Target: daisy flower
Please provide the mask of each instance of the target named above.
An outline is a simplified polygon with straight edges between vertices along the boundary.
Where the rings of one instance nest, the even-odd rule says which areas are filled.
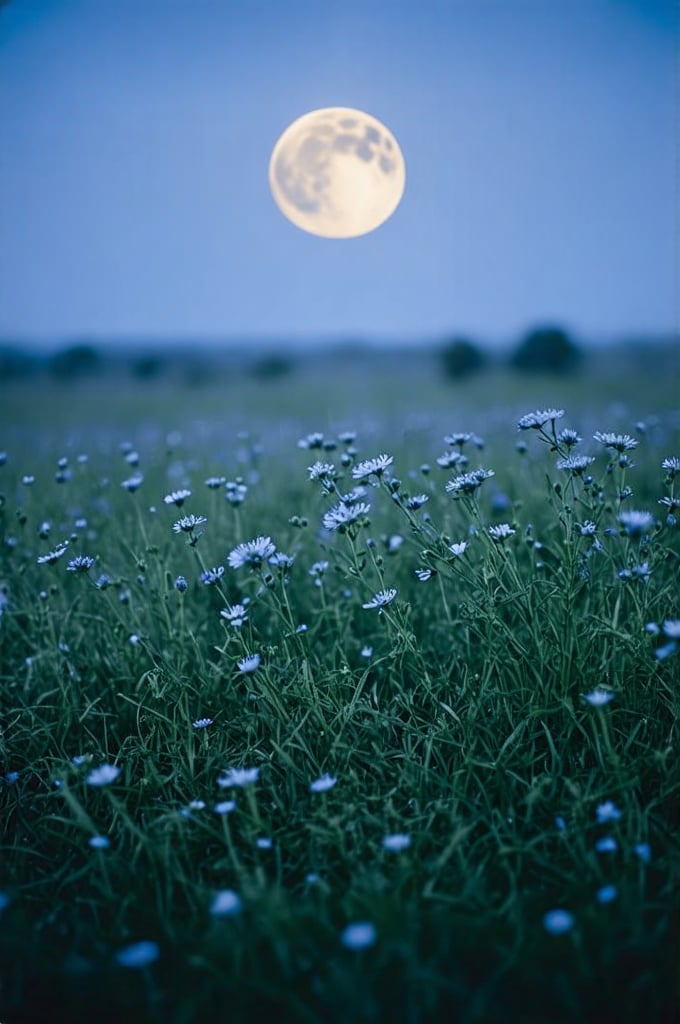
[[[263,562],[274,554],[276,547],[269,536],[258,536],[256,539],[239,544],[228,554],[228,563],[231,568],[237,569],[247,565],[252,568],[260,568]]]
[[[218,566],[203,571],[200,575],[200,580],[206,585],[211,585],[219,582],[225,571],[224,566]]]
[[[423,506],[429,499],[429,495],[425,494],[419,494],[417,495],[413,495],[407,498],[405,502],[406,508],[410,510],[416,510]]]
[[[367,609],[377,609],[380,611],[394,600],[398,592],[396,588],[387,588],[375,594],[368,602],[362,604],[362,608]]]
[[[310,481],[333,481],[336,476],[336,467],[330,463],[323,463],[319,461],[308,467],[309,477]]]
[[[539,429],[549,422],[553,423],[564,416],[564,410],[552,409],[538,410],[522,416],[518,422],[518,429],[523,430],[532,429]]]
[[[460,541],[462,542],[451,543],[448,547],[452,554],[456,557],[460,557],[463,555],[469,544],[469,541]]]
[[[596,460],[592,456],[572,454],[562,459],[558,459],[555,467],[559,470],[569,472],[576,475],[580,475]]]
[[[661,468],[666,471],[667,474],[670,479],[674,479],[676,475],[680,474],[680,458],[676,456],[672,456],[663,459],[661,463]]]
[[[500,543],[517,533],[509,524],[503,523],[488,527],[488,533],[492,540],[497,543]]]
[[[311,782],[309,786],[310,791],[314,793],[319,793],[327,791],[334,787],[337,782],[337,778],[330,776],[327,772],[319,778]]]
[[[446,435],[443,439],[445,444],[453,446],[457,446],[462,448],[462,446],[473,438],[473,434],[469,432],[457,432]]]
[[[365,460],[357,464],[352,470],[352,477],[358,480],[373,475],[380,478],[388,467],[393,464],[393,457],[383,453],[374,458]]]
[[[324,514],[322,522],[324,529],[331,531],[338,530],[358,520],[369,513],[370,509],[370,504],[364,502],[360,502],[354,505],[348,505],[342,502]]]
[[[195,720],[192,724],[193,728],[200,730],[204,729],[212,725],[214,720],[210,718],[202,718]]]
[[[170,505],[173,504],[178,507],[181,507],[188,498],[191,497],[192,492],[187,489],[180,489],[165,495],[163,500],[166,505]]]
[[[137,473],[122,482],[121,486],[129,492],[134,493],[141,486],[144,481],[144,477],[142,473]]]
[[[367,489],[362,485],[357,485],[348,492],[339,496],[340,502],[344,505],[353,505],[360,501],[367,493]]]
[[[191,533],[199,526],[207,522],[207,516],[190,514],[183,517],[174,523],[172,528],[175,533],[179,533],[183,532],[187,533]]]
[[[581,443],[582,439],[575,430],[566,428],[557,433],[557,442],[568,448],[573,447]]]
[[[47,564],[51,565],[55,564],[58,559],[63,556],[68,545],[69,541],[63,541],[54,550],[44,555],[38,557],[37,564]]]
[[[236,481],[228,481],[225,486],[225,495],[226,499],[233,507],[243,503],[247,495],[248,487],[240,479]]]
[[[223,775],[218,777],[217,783],[220,788],[241,788],[257,782],[259,775],[259,768],[253,768],[249,769],[243,768],[235,768],[227,770]]]
[[[298,448],[303,449],[318,449],[322,447],[324,439],[323,433],[319,432],[309,433],[305,438],[300,439],[297,443]]]
[[[443,454],[436,458],[436,462],[439,467],[444,469],[465,467],[469,462],[468,457],[459,452],[446,450]]]
[[[600,707],[605,705],[614,699],[614,694],[599,687],[590,693],[584,695],[585,700],[592,706],[596,707]]]
[[[620,453],[635,449],[639,442],[628,434],[618,434],[607,432],[598,432],[593,435],[593,439],[604,446]]]
[[[471,494],[480,487],[483,482],[495,475],[494,471],[481,468],[470,472],[462,474],[447,482],[444,489],[449,493],[456,493]]]
[[[87,555],[79,555],[69,561],[67,565],[66,571],[77,573],[86,573],[95,563],[95,558]]]
[[[415,568],[414,573],[421,582],[425,582],[431,579],[434,574],[434,570],[427,568]]]
[[[119,776],[121,769],[114,765],[105,763],[93,769],[88,774],[85,781],[90,785],[100,787],[112,783]]]
[[[238,667],[240,672],[246,674],[256,671],[261,662],[260,654],[256,653],[245,657],[238,662]]]
[[[643,530],[651,528],[655,522],[654,517],[650,512],[631,509],[623,511],[619,514],[619,520],[623,526],[627,534],[631,536],[635,536],[641,534]]]
[[[248,620],[247,611],[244,605],[240,604],[236,604],[225,608],[220,611],[220,616],[226,620],[229,624],[235,628],[239,628]]]
[[[283,569],[287,569],[291,568],[295,560],[295,556],[292,556],[279,551],[277,552],[268,559],[268,564],[273,567],[278,567]]]

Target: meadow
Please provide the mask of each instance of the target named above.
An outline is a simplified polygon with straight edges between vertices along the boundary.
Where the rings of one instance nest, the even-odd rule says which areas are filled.
[[[0,386],[0,805],[0,1021],[196,1021],[473,1022],[673,1021],[678,1011],[678,683],[680,679],[680,425],[676,375],[644,361],[633,370],[612,354],[572,378],[522,377],[498,370],[454,386],[414,363],[384,360],[308,370],[270,383],[239,378],[195,389],[165,382],[17,382]]]

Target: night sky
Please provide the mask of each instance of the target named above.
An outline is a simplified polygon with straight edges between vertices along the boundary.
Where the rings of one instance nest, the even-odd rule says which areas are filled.
[[[674,325],[675,118],[674,47],[678,30],[673,0],[501,0],[313,0],[16,0],[0,10],[0,337],[50,345],[68,337],[169,339],[277,338],[314,341],[319,338],[426,339],[461,330],[490,343],[505,341],[532,324],[553,320],[594,342],[639,332],[669,333]],[[380,230],[359,239],[332,241],[301,233],[280,214],[270,196],[267,175],[271,149],[283,129],[303,112],[327,105],[359,107],[386,123],[399,141],[407,164],[406,193],[398,210]]]

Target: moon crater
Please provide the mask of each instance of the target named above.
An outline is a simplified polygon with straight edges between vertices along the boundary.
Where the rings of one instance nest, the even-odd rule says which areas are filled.
[[[277,141],[270,160],[269,177],[272,194],[282,213],[297,226],[315,235],[333,238],[357,237],[378,228],[394,211],[402,198],[405,185],[405,165],[398,143],[389,130],[370,114],[348,108],[323,108],[304,115],[292,123]]]

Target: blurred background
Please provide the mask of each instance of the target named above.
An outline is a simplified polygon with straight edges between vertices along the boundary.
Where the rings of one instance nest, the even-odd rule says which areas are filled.
[[[147,387],[163,379],[199,387],[246,373],[256,382],[288,379],[315,366],[362,364],[365,370],[423,367],[443,381],[456,381],[493,370],[573,375],[615,349],[617,368],[677,370],[677,70],[678,8],[673,0],[420,0],[12,0],[0,6],[0,376],[6,382],[40,378],[64,382],[115,374]],[[408,168],[404,201],[386,225],[363,238],[335,241],[304,234],[282,217],[270,196],[267,175],[270,150],[285,127],[304,112],[325,105],[357,106],[385,121],[400,142]]]

